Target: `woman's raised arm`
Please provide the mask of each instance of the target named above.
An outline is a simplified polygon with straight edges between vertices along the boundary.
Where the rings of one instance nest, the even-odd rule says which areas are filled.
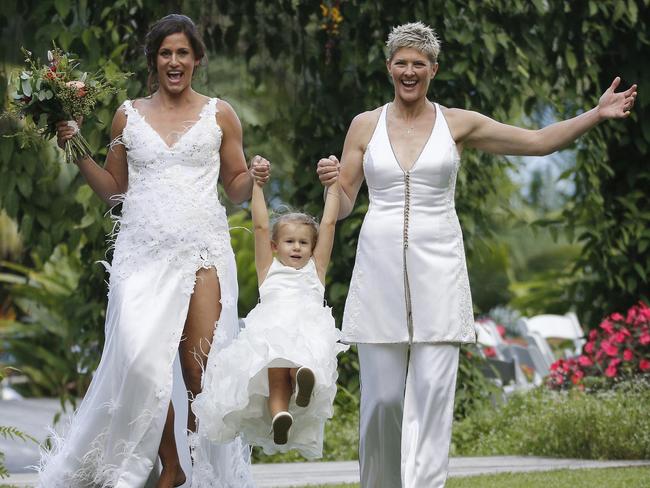
[[[603,120],[628,117],[637,95],[637,86],[633,85],[627,91],[615,93],[621,79],[617,77],[601,97],[597,106],[592,109],[573,118],[555,123],[538,130],[530,130],[499,123],[488,117],[475,112],[458,109],[447,109],[444,114],[449,123],[451,132],[457,144],[479,149],[493,154],[516,155],[529,155],[540,156],[549,154],[565,147]]]

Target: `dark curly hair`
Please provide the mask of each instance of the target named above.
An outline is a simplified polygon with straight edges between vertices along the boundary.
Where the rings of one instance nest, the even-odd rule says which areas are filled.
[[[148,74],[147,84],[150,94],[157,86],[157,56],[160,46],[165,38],[170,35],[183,32],[187,37],[189,41],[196,59],[203,60],[206,55],[206,47],[194,22],[187,16],[180,14],[170,14],[155,22],[146,36],[144,50],[147,62]]]

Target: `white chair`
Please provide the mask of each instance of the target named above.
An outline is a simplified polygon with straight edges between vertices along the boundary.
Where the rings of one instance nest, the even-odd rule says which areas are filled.
[[[564,315],[558,315],[546,314],[524,319],[524,324],[528,334],[535,333],[539,334],[544,339],[552,338],[567,339],[573,341],[574,349],[570,355],[579,355],[585,342],[583,331],[576,316],[572,311]]]
[[[477,342],[480,346],[493,348],[496,354],[496,359],[504,360],[502,350],[505,343],[504,343],[493,321],[489,320],[484,320],[486,321],[475,322],[475,328],[477,335]]]
[[[535,332],[529,332],[525,337],[529,345],[534,345],[540,353],[543,361],[543,364],[547,370],[551,365],[556,360],[555,356],[546,339],[542,337],[539,333]]]
[[[477,334],[477,340],[478,344],[488,347],[496,347],[498,343],[497,338],[494,337],[491,331],[485,322],[475,322],[475,327]]]

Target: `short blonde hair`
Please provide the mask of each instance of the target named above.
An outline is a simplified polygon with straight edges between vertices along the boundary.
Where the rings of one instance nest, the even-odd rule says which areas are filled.
[[[272,222],[271,233],[271,239],[273,242],[277,242],[278,236],[282,225],[290,223],[308,225],[310,228],[312,236],[312,252],[317,242],[319,227],[318,223],[315,218],[307,214],[299,212],[289,212],[287,213],[281,214],[274,218]]]
[[[418,21],[397,26],[392,29],[388,37],[386,44],[388,52],[388,60],[390,61],[398,50],[402,48],[414,48],[420,51],[428,57],[433,64],[437,63],[437,59],[440,51],[441,43],[435,31],[427,25]]]

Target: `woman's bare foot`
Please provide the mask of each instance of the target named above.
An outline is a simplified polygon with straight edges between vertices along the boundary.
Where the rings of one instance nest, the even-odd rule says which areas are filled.
[[[178,487],[182,485],[186,482],[186,476],[180,465],[173,467],[163,467],[157,485],[156,483],[156,488],[171,488]]]

